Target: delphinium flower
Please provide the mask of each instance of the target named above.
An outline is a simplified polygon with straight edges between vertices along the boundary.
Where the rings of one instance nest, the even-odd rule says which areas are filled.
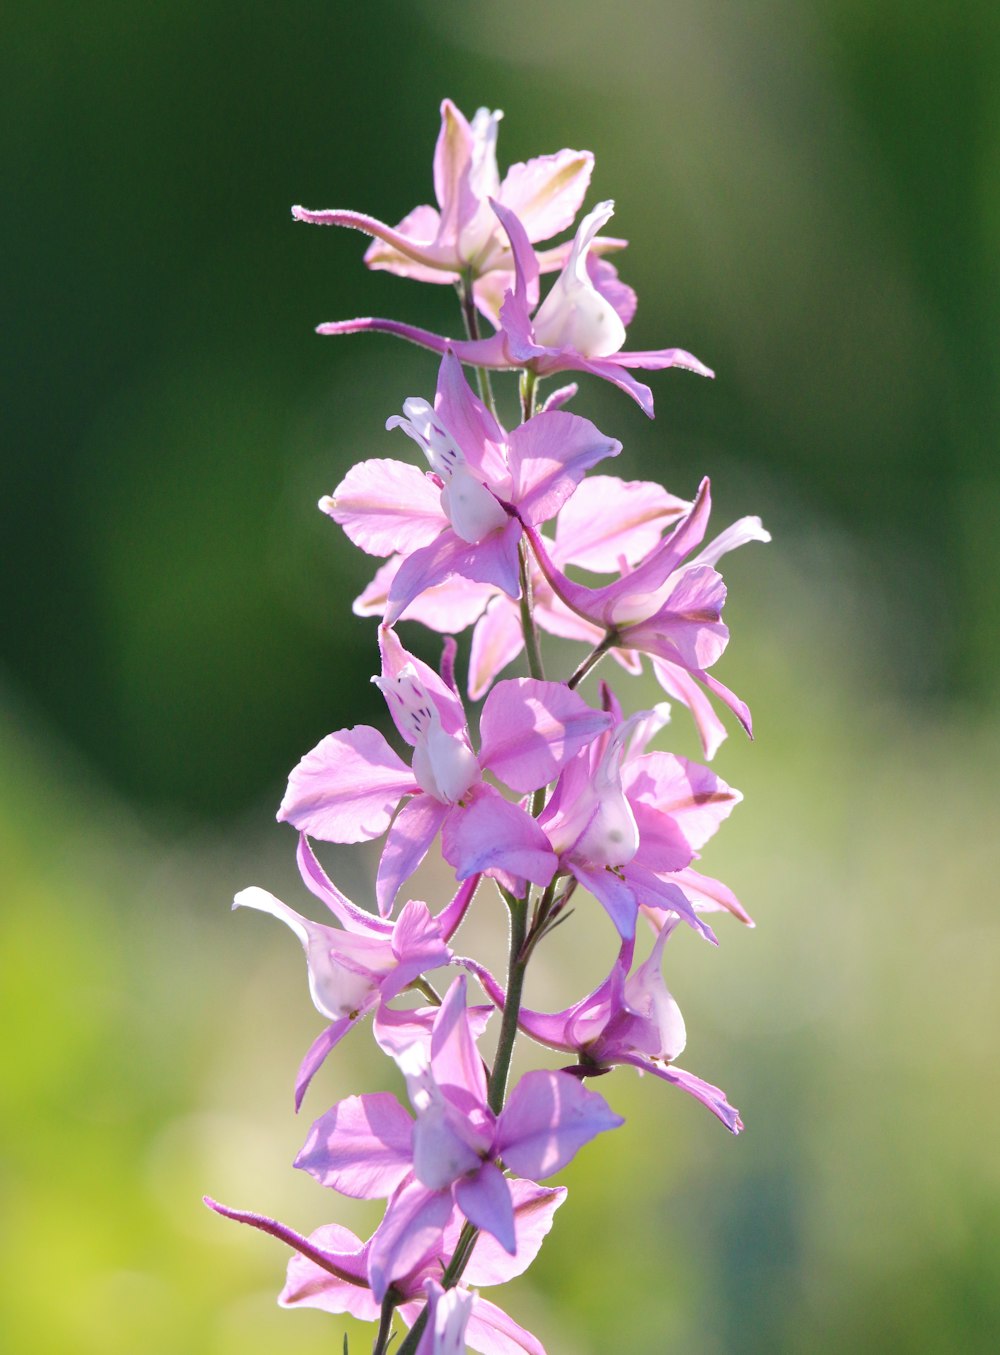
[[[591,178],[592,156],[567,150],[498,172],[495,147],[499,115],[482,108],[469,123],[447,99],[433,167],[438,208],[417,207],[394,228],[357,213],[294,211],[300,219],[357,228],[374,237],[367,264],[419,280],[456,284],[466,336],[455,340],[391,320],[357,320],[320,327],[331,334],[371,328],[401,335],[441,354],[434,401],[412,395],[386,425],[408,435],[426,466],[384,457],[358,463],[319,504],[361,549],[385,560],[354,609],[379,620],[379,687],[407,758],[373,725],[343,726],[325,737],[293,767],[277,817],[296,828],[300,877],[331,917],[316,922],[259,886],[240,891],[234,906],[271,913],[301,940],[312,1001],[326,1022],[298,1069],[295,1107],[335,1075],[331,1052],[369,1015],[374,1048],[406,1085],[409,1109],[389,1090],[342,1094],[315,1118],[295,1165],[327,1189],[350,1198],[385,1201],[383,1218],[366,1242],[334,1220],[306,1236],[269,1217],[207,1201],[217,1212],[283,1240],[294,1252],[279,1302],[378,1322],[372,1355],[387,1355],[397,1312],[407,1328],[395,1355],[459,1355],[466,1345],[487,1355],[545,1355],[540,1342],[477,1291],[525,1272],[537,1253],[566,1190],[546,1185],[589,1141],[624,1121],[586,1081],[623,1066],[650,1073],[699,1100],[735,1135],[744,1125],[723,1090],[675,1065],[687,1043],[686,1025],[661,973],[665,946],[681,923],[717,945],[709,914],[753,922],[731,888],[701,871],[700,855],[741,797],[716,773],[661,746],[671,713],[665,701],[627,714],[617,690],[602,680],[596,707],[577,690],[606,656],[628,677],[650,666],[666,696],[689,707],[709,759],[725,736],[715,697],[750,731],[749,709],[711,672],[728,645],[720,559],[739,544],[769,539],[758,518],[744,517],[704,545],[710,507],[707,479],[689,501],[652,482],[593,472],[622,445],[567,409],[576,385],[539,394],[547,377],[568,370],[611,380],[653,414],[652,395],[629,371],[677,366],[712,373],[683,349],[630,352],[624,345],[637,300],[603,253],[624,243],[599,236],[613,210],[609,200],[588,211],[570,238],[537,253],[533,245],[570,228]],[[591,948],[607,943],[594,919],[602,907],[619,935],[603,983],[559,1012],[524,1005],[524,985],[531,958],[556,927],[571,920]],[[383,838],[368,909],[349,900],[327,875],[312,843],[371,843]],[[508,913],[508,965],[502,982],[455,939],[471,909],[487,924],[498,906]],[[445,636],[439,671],[404,646],[393,628],[402,621],[420,623]],[[538,629],[587,647],[574,669],[556,680],[546,671]],[[488,372],[516,372],[522,422],[508,431],[498,417]],[[473,627],[464,683],[478,720],[459,696],[457,632]],[[512,1077],[514,1045],[522,1032],[545,1061]],[[413,879],[435,847],[447,882],[414,889]],[[654,933],[650,950],[637,956],[644,918]],[[610,578],[600,585],[579,582],[575,570]],[[484,990],[486,1004],[468,1001],[470,982]],[[528,672],[501,677],[522,655]],[[558,273],[542,298],[541,275]],[[475,368],[477,396],[461,365]],[[496,330],[480,338],[480,315]]]

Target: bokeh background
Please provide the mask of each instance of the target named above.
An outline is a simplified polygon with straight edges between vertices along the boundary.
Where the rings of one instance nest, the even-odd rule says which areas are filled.
[[[362,268],[360,236],[292,225],[289,204],[353,207],[393,221],[428,197],[439,99],[502,108],[501,165],[567,145],[594,149],[598,165],[589,202],[615,197],[625,276],[641,295],[630,346],[685,345],[717,369],[717,381],[654,373],[655,424],[614,391],[587,386],[576,406],[626,445],[619,473],[654,477],[685,496],[712,474],[719,522],[760,511],[776,540],[729,558],[731,647],[717,671],[754,706],[757,743],[733,733],[715,764],[747,797],[705,858],[758,918],[756,932],[726,925],[718,952],[678,935],[666,971],[689,1022],[687,1066],[727,1088],[749,1126],[738,1141],[668,1087],[618,1073],[601,1087],[630,1120],[566,1171],[570,1197],[537,1265],[505,1301],[555,1355],[607,1352],[994,1352],[1000,1342],[999,921],[1000,462],[996,454],[1000,345],[1000,10],[987,0],[950,6],[903,0],[656,0],[610,7],[582,1],[336,5],[34,0],[0,19],[5,326],[0,673],[0,859],[3,877],[2,1280],[7,1350],[105,1355],[253,1355],[340,1350],[340,1320],[274,1308],[285,1251],[202,1210],[203,1191],[309,1228],[336,1217],[361,1229],[374,1221],[288,1169],[307,1126],[291,1114],[292,1072],[321,1021],[308,1003],[296,941],[268,918],[227,912],[234,890],[258,882],[302,907],[289,832],[272,821],[288,767],[326,731],[384,715],[367,679],[374,666],[374,629],[348,609],[371,566],[313,506],[357,458],[404,452],[381,425],[407,395],[430,393],[435,359],[385,338],[318,339],[317,321],[383,313],[454,331],[453,296]],[[541,1005],[606,970],[612,936],[583,909],[540,964],[533,991]],[[326,1069],[311,1110],[386,1077],[362,1033]],[[353,848],[327,858],[343,887],[365,898],[375,858]],[[477,925],[487,947],[502,935],[502,918],[485,906]],[[694,751],[680,711],[675,746]]]

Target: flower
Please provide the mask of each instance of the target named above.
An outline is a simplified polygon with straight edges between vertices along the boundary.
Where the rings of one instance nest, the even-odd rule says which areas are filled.
[[[416,1040],[397,1056],[415,1113],[413,1121],[390,1092],[354,1096],[338,1103],[316,1121],[295,1164],[326,1186],[356,1199],[391,1198],[382,1227],[410,1248],[422,1229],[430,1229],[442,1210],[450,1216],[452,1198],[471,1225],[492,1235],[509,1254],[516,1255],[517,1243],[512,1187],[497,1161],[522,1177],[543,1179],[559,1171],[593,1136],[624,1123],[597,1094],[586,1091],[579,1080],[559,1071],[533,1070],[520,1078],[499,1115],[488,1104],[486,1076],[466,1010],[466,980],[464,975],[454,980],[435,1018],[428,1040]]]
[[[575,752],[607,727],[610,719],[562,685],[524,678],[499,682],[485,702],[480,721],[481,751],[473,752],[460,697],[430,668],[404,650],[392,630],[380,631],[383,665],[379,684],[401,737],[414,749],[411,769],[407,767],[375,728],[361,725],[326,736],[293,770],[277,817],[324,841],[354,842],[374,839],[389,830],[378,868],[376,898],[383,917],[390,911],[400,887],[416,870],[440,830],[444,857],[455,868],[459,881],[481,872],[512,883],[526,879],[544,885],[551,879],[557,863],[543,831],[524,808],[507,800],[482,778],[488,770],[519,794],[529,793],[553,780]],[[408,802],[392,817],[401,800]]]
[[[624,940],[609,976],[593,992],[565,1010],[555,1013],[543,1013],[522,1008],[517,1019],[520,1030],[546,1047],[577,1055],[578,1065],[566,1070],[581,1078],[601,1074],[616,1065],[628,1065],[661,1078],[700,1100],[734,1135],[744,1128],[739,1115],[719,1088],[673,1065],[686,1046],[686,1029],[680,1009],[667,988],[661,970],[663,947],[678,923],[675,917],[667,919],[659,930],[649,957],[629,974],[634,948],[632,939]],[[501,1011],[505,1004],[504,990],[484,967],[471,960],[461,961],[477,977],[488,995]]]
[[[668,712],[662,707],[640,712],[624,721],[612,692],[602,683],[604,705],[614,717],[614,727],[568,762],[538,820],[559,859],[559,871],[569,873],[603,905],[623,939],[633,938],[639,904],[648,904],[679,916],[714,944],[716,936],[685,894],[681,874],[742,796],[708,770],[668,752],[645,753],[647,743],[666,721]]]
[[[418,205],[394,228],[362,213],[340,210],[314,211],[298,206],[292,208],[293,218],[307,223],[351,227],[375,238],[364,256],[368,266],[425,282],[452,283],[468,272],[476,280],[474,290],[479,308],[493,319],[512,270],[510,245],[489,205],[493,198],[518,214],[532,243],[548,239],[570,226],[587,190],[593,167],[592,153],[567,149],[511,166],[501,182],[497,166],[496,143],[501,112],[480,108],[469,123],[449,98],[441,103],[441,127],[435,151],[433,179],[438,206]],[[539,261],[544,272],[560,268],[569,247],[563,245],[545,253]],[[626,242],[607,238],[599,242],[602,249],[622,248]]]
[[[514,599],[520,592],[518,551],[523,521],[538,525],[556,515],[591,466],[621,451],[621,442],[607,438],[587,419],[561,411],[542,412],[508,434],[472,392],[453,353],[446,352],[441,362],[434,405],[415,397],[404,402],[404,416],[391,417],[386,427],[400,427],[419,445],[431,469],[426,475],[404,462],[372,459],[355,465],[331,496],[321,500],[319,507],[337,521],[356,545],[378,556],[401,550],[407,557],[396,572],[388,593],[384,622],[391,626],[423,591],[456,577],[497,587]]]
[[[580,224],[564,268],[532,320],[531,311],[537,297],[539,265],[523,225],[512,211],[496,201],[491,204],[510,241],[515,273],[514,289],[507,291],[499,313],[500,330],[485,339],[456,340],[395,320],[369,317],[320,324],[316,332],[331,335],[370,331],[390,333],[442,354],[450,348],[462,362],[493,369],[526,369],[541,377],[564,371],[582,371],[607,379],[630,395],[650,418],[654,412],[650,389],[631,376],[625,368],[660,369],[677,366],[710,377],[715,374],[689,352],[676,348],[646,351],[622,351],[626,327],[635,311],[635,294],[619,282],[612,265],[591,266],[589,262],[597,231],[613,214],[613,202],[601,202]]]
[[[277,1237],[297,1253],[289,1261],[286,1281],[278,1300],[281,1307],[312,1307],[334,1314],[348,1313],[362,1321],[376,1321],[390,1284],[402,1298],[397,1311],[411,1327],[423,1309],[425,1296],[440,1303],[440,1279],[456,1247],[465,1218],[446,1201],[441,1221],[410,1237],[390,1237],[385,1220],[365,1244],[348,1228],[335,1224],[324,1225],[306,1237],[274,1219],[252,1212],[233,1209],[205,1196],[206,1205],[223,1216]],[[480,1235],[463,1275],[464,1286],[445,1292],[459,1295],[445,1304],[445,1317],[457,1305],[466,1315],[465,1339],[472,1348],[487,1355],[520,1349],[531,1355],[545,1355],[538,1340],[514,1323],[505,1312],[465,1286],[487,1287],[504,1283],[524,1272],[534,1260],[566,1195],[565,1188],[545,1188],[524,1180],[510,1180],[517,1248],[512,1256],[487,1234]],[[427,1323],[432,1339],[436,1323]],[[513,1345],[496,1345],[504,1337]]]
[[[295,1105],[298,1110],[310,1082],[329,1053],[361,1018],[396,996],[424,973],[450,963],[453,954],[447,943],[463,919],[480,879],[475,875],[463,883],[452,900],[435,919],[424,902],[410,899],[392,923],[359,908],[337,889],[318,863],[305,834],[299,835],[298,866],[306,886],[327,905],[341,925],[336,928],[309,920],[263,889],[254,886],[237,893],[232,907],[249,907],[279,918],[299,937],[306,954],[310,994],[317,1010],[331,1022],[310,1048],[298,1072],[295,1089]]]

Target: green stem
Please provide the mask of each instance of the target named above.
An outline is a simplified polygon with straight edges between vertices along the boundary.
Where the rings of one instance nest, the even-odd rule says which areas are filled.
[[[393,1314],[400,1297],[394,1289],[390,1288],[382,1303],[378,1330],[371,1355],[385,1355],[391,1334],[393,1322]]]
[[[477,341],[480,337],[479,325],[473,290],[474,279],[471,270],[462,274],[457,286],[461,304],[463,321],[467,337],[472,341]],[[497,412],[488,369],[476,365],[475,370],[481,398],[496,419]]]
[[[569,689],[574,690],[592,670],[604,655],[616,642],[618,638],[614,631],[609,631],[601,641],[581,663],[566,684]]]
[[[537,374],[529,369],[525,368],[521,372],[519,389],[520,393],[522,422],[526,422],[534,415],[538,380]]]
[[[473,1247],[478,1236],[478,1230],[466,1221],[459,1238],[453,1256],[442,1276],[440,1282],[443,1289],[450,1289],[456,1285],[470,1259]],[[428,1309],[424,1307],[395,1355],[414,1355],[426,1326]]]
[[[527,899],[517,899],[502,889],[510,914],[510,934],[507,990],[496,1054],[488,1087],[488,1104],[495,1114],[499,1114],[503,1107],[514,1043],[516,1038],[523,986],[527,960],[523,953],[527,931]]]
[[[522,536],[519,545],[519,564],[521,595],[520,600],[520,614],[526,654],[530,675],[534,678],[541,680],[545,678],[538,633],[532,610],[532,593],[526,542]]]

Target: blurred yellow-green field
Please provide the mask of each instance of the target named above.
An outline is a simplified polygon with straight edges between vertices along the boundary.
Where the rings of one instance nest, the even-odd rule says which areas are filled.
[[[672,371],[654,375],[655,424],[610,389],[583,388],[577,407],[626,445],[615,471],[689,495],[711,473],[717,525],[759,511],[775,537],[726,561],[732,643],[717,671],[754,709],[756,742],[733,730],[714,765],[746,798],[706,851],[704,868],[735,888],[758,927],[722,920],[717,951],[682,933],[666,949],[666,978],[688,1021],[686,1067],[725,1088],[747,1125],[735,1140],[689,1098],[622,1068],[599,1085],[628,1124],[591,1145],[563,1175],[570,1192],[536,1265],[499,1300],[556,1355],[643,1351],[698,1355],[993,1353],[1000,1345],[1000,681],[1000,461],[997,457],[1000,217],[1000,21],[995,7],[895,3],[548,5],[381,4],[374,13],[304,1],[249,15],[229,0],[142,9],[99,0],[85,12],[46,0],[2,19],[9,359],[4,365],[4,631],[0,656],[0,995],[6,1051],[0,1069],[0,1331],[11,1355],[259,1355],[367,1350],[371,1332],[316,1312],[278,1310],[286,1250],[208,1213],[201,1195],[275,1215],[304,1232],[334,1218],[363,1232],[379,1211],[324,1191],[290,1166],[311,1120],[336,1098],[395,1084],[361,1030],[330,1059],[298,1119],[291,1106],[294,1069],[323,1022],[309,1002],[297,941],[269,918],[228,911],[236,890],[257,883],[305,909],[289,830],[272,819],[289,766],[331,728],[380,719],[373,624],[349,613],[371,567],[312,506],[358,458],[400,453],[383,421],[434,382],[435,360],[387,339],[319,340],[314,323],[369,312],[450,328],[452,295],[363,270],[361,237],[291,225],[290,203],[363,209],[393,221],[428,196],[439,99],[502,108],[501,164],[568,145],[593,148],[598,168],[588,204],[611,195],[630,247],[619,266],[641,296],[632,347],[683,344],[717,369],[714,384]],[[539,954],[528,1001],[554,1007],[606,972],[615,941],[604,916],[586,900]],[[324,858],[347,893],[368,898],[377,856],[347,847]],[[484,890],[466,942],[503,952],[503,910]],[[676,709],[666,744],[696,755],[685,711]],[[620,689],[632,710],[658,697],[641,684]]]

